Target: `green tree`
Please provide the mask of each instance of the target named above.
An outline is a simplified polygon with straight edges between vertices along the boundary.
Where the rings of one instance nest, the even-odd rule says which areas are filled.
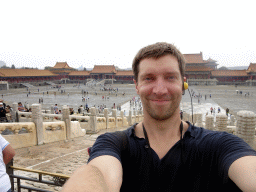
[[[223,66],[218,69],[219,70],[229,70],[227,67]]]
[[[52,68],[49,66],[45,66],[44,70],[50,70]]]

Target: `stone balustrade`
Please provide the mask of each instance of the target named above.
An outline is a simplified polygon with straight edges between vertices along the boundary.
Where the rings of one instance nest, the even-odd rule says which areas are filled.
[[[237,114],[238,117],[236,129],[236,135],[243,139],[250,145],[253,146],[255,141],[255,133],[256,117],[255,113],[254,113],[250,111],[239,111]]]
[[[219,114],[219,112],[216,116],[216,122],[215,129],[218,131],[224,131],[228,132],[227,125],[227,121],[228,119],[226,115],[224,114]]]
[[[130,111],[128,117],[124,116],[124,112],[120,111],[120,116],[117,115],[117,111],[114,109],[109,114],[108,109],[104,109],[104,114],[99,116],[96,112],[96,108],[91,107],[89,116],[82,116],[81,114],[69,115],[69,109],[67,106],[63,106],[63,114],[54,114],[42,113],[41,106],[40,104],[32,104],[32,112],[18,112],[18,119],[25,119],[32,122],[6,123],[0,123],[0,133],[8,129],[11,133],[11,135],[3,135],[15,148],[20,148],[25,147],[69,139],[76,137],[82,136],[87,132],[97,132],[103,129],[109,129],[119,127],[127,127],[143,120],[143,116],[142,112]],[[227,121],[227,116],[223,114],[216,114],[216,122],[214,122],[214,117],[208,114],[205,118],[205,123],[202,120],[202,114],[196,114],[193,119],[197,122],[196,125],[205,124],[206,129],[224,131],[235,134],[242,138],[248,143],[252,145],[255,140],[256,129],[255,116],[254,112],[242,111],[238,113],[237,122],[233,122],[235,118],[231,117],[230,121]],[[192,118],[190,114],[183,112],[183,120],[187,120],[191,122]],[[16,115],[16,112],[12,113]]]
[[[42,113],[43,121],[45,122],[60,121],[62,120],[62,114],[48,114]]]
[[[97,122],[97,126],[98,130],[106,129],[106,118],[104,117],[96,117]]]
[[[130,112],[128,117],[124,116],[124,112],[121,110],[119,117],[117,114],[117,110],[113,109],[110,114],[109,110],[104,108],[104,114],[100,115],[96,113],[96,109],[91,107],[89,116],[83,116],[82,114],[70,115],[69,113],[69,109],[66,105],[62,107],[62,114],[49,114],[47,110],[41,110],[41,104],[33,104],[31,107],[33,112],[22,112],[18,111],[16,103],[14,103],[14,110],[11,117],[14,117],[14,121],[21,121],[23,122],[11,123],[0,123],[0,132],[4,131],[9,130],[10,135],[4,135],[14,148],[20,148],[25,147],[64,140],[68,140],[72,138],[77,137],[84,136],[87,131],[95,133],[103,129],[108,129],[120,127],[126,127],[135,123],[143,120],[143,115],[141,111],[137,112],[136,111]]]
[[[89,130],[90,126],[89,122],[90,118],[89,116],[79,116],[79,113],[77,116],[77,114],[75,115],[70,115],[69,117],[71,121],[71,122],[76,121],[78,121],[80,125],[81,129]]]
[[[49,143],[59,141],[66,140],[66,129],[64,121],[60,121],[58,122],[43,122],[44,136],[44,143]]]
[[[3,135],[7,141],[9,141],[14,149],[32,146],[37,145],[36,128],[35,123],[31,122],[21,122],[19,123],[0,123],[0,131],[1,133],[7,129],[12,132],[12,134],[4,135]]]
[[[241,138],[251,146],[256,149],[256,117],[255,113],[248,111],[241,111],[237,113],[238,118],[236,123],[234,122],[235,118],[231,116],[230,121],[228,121],[227,115],[223,114],[217,114],[216,116],[216,120],[214,123],[214,116],[212,115],[206,115],[205,118],[205,128],[210,130],[223,131],[233,134],[234,134]],[[191,115],[187,113],[183,113],[183,120],[191,119]],[[196,122],[201,121],[202,116],[197,114],[196,117]]]
[[[89,122],[90,118],[89,116],[83,116],[71,115],[69,116],[71,121],[88,122]]]
[[[19,122],[31,122],[32,120],[32,112],[20,112],[19,110],[18,114],[18,118]]]
[[[209,130],[214,130],[214,116],[212,115],[207,115],[205,118],[205,128]]]

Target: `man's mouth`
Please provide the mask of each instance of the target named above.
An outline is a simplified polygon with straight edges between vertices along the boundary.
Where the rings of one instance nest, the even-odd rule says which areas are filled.
[[[161,100],[155,99],[151,99],[152,102],[158,104],[165,104],[169,102],[171,100]]]

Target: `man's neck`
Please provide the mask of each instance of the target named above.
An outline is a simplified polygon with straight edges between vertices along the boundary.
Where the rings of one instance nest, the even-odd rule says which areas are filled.
[[[160,140],[165,138],[166,137],[170,138],[178,137],[176,136],[180,137],[180,126],[181,120],[179,114],[175,115],[169,118],[170,119],[162,120],[163,121],[156,120],[150,117],[144,116],[144,118],[143,123],[147,133],[149,136],[149,138]]]
[[[181,120],[179,114],[175,116],[173,116],[173,117],[163,121],[158,121],[151,118],[148,118],[147,115],[144,115],[144,120],[136,126],[135,131],[136,136],[140,138],[145,138],[145,137],[142,124],[143,124],[147,133],[148,138],[149,142],[151,148],[156,152],[160,159],[164,157],[167,152],[172,148],[175,143],[179,141],[181,136],[180,128]],[[183,124],[183,131],[182,133],[184,134],[188,128],[188,124],[186,122],[182,122]]]

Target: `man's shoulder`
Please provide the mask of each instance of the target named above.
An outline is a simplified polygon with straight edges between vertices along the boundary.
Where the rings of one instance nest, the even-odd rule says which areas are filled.
[[[133,126],[129,127],[126,129],[118,131],[111,132],[107,132],[99,136],[100,137],[114,137],[118,138],[129,137],[132,133],[134,129],[135,124],[134,126],[133,124]]]
[[[202,140],[203,142],[207,142],[207,141],[216,143],[225,141],[226,140],[241,140],[240,138],[235,135],[228,133],[224,131],[209,130],[202,127],[198,127],[190,124],[189,131],[190,131],[192,136],[197,140]]]

